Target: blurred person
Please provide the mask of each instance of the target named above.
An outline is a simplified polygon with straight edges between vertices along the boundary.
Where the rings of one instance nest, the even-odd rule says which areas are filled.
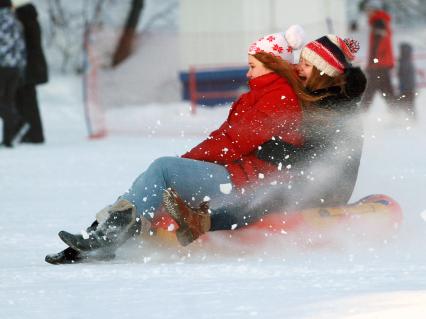
[[[415,120],[416,118],[415,100],[416,80],[416,71],[413,60],[413,48],[410,44],[406,43],[401,43],[400,47],[397,73],[398,75],[399,85],[399,89],[398,104],[400,109],[403,113],[407,115],[410,120]]]
[[[276,165],[276,170],[287,168],[290,175],[286,182],[280,182],[275,175],[265,181],[266,186],[242,199],[221,207],[210,207],[205,203],[195,208],[191,207],[179,191],[167,190],[164,195],[165,206],[178,225],[177,236],[181,245],[187,245],[207,231],[232,230],[252,224],[271,212],[290,212],[310,208],[346,205],[350,199],[357,179],[363,144],[363,135],[360,100],[366,87],[366,77],[360,68],[352,66],[350,62],[359,48],[359,44],[352,40],[344,40],[334,35],[327,35],[309,43],[302,49],[300,61],[296,69],[299,77],[311,94],[321,98],[316,101],[303,101],[304,118],[301,132],[304,137],[304,142],[301,146],[288,143],[281,137],[275,135],[273,139],[261,145],[257,153],[258,159]]]
[[[48,82],[48,70],[46,61],[42,46],[40,25],[38,21],[38,14],[35,6],[29,0],[14,0],[15,12],[18,19],[22,24],[24,31],[24,38],[26,46],[27,57],[27,65],[25,70],[24,81],[17,91],[16,100],[17,110],[23,118],[29,125],[29,131],[22,137],[21,142],[30,143],[44,143],[44,136],[42,124],[37,97],[36,85],[43,84]]]
[[[366,71],[367,75],[367,86],[362,103],[365,110],[369,109],[377,91],[381,92],[390,110],[394,110],[395,104],[395,95],[391,80],[391,72],[394,66],[394,58],[392,42],[391,16],[384,8],[383,0],[367,0],[363,6],[368,16],[368,23],[370,27],[369,44],[368,58]]]
[[[7,147],[12,147],[17,137],[24,132],[28,128],[20,117],[17,111],[15,101],[16,93],[22,77],[26,63],[25,56],[25,45],[19,24],[12,10],[12,5],[10,0],[0,0],[0,116],[3,121],[3,140],[2,144]]]
[[[284,33],[277,33],[264,36],[251,45],[248,51],[248,66],[249,92],[241,95],[232,105],[227,118],[219,128],[211,133],[208,138],[180,157],[162,157],[156,160],[135,181],[128,192],[120,196],[116,202],[97,215],[97,219],[84,235],[75,235],[61,230],[59,237],[70,247],[59,253],[46,256],[46,261],[50,263],[66,263],[79,261],[89,258],[111,259],[116,249],[136,233],[146,231],[162,205],[162,197],[165,190],[174,187],[186,201],[199,203],[207,196],[220,202],[226,198],[223,187],[232,187],[232,196],[247,188],[253,187],[262,182],[258,175],[268,176],[276,172],[276,164],[257,158],[257,150],[260,145],[277,135],[281,136],[286,143],[296,146],[300,145],[303,140],[299,130],[302,117],[300,101],[308,101],[316,99],[305,92],[303,86],[290,66],[294,59],[293,50],[300,49],[303,43],[303,30],[298,26],[292,26]]]

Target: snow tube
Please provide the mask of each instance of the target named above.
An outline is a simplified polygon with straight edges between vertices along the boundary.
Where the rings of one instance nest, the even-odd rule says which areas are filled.
[[[398,229],[402,221],[402,211],[400,205],[393,199],[387,195],[378,194],[365,197],[355,203],[337,207],[325,207],[308,209],[296,212],[279,212],[269,214],[255,223],[245,227],[233,230],[209,232],[196,241],[201,244],[225,245],[229,244],[246,245],[260,245],[272,242],[278,237],[289,236],[293,239],[300,236],[312,244],[312,238],[316,238],[316,243],[322,245],[331,239],[329,235],[338,232],[346,236],[370,238],[371,237],[382,238],[387,237]],[[166,243],[178,244],[174,232],[179,227],[165,211],[153,221],[152,226],[156,238]]]

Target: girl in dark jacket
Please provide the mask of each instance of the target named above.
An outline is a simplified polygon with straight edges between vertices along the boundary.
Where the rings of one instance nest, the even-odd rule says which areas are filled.
[[[27,53],[27,64],[25,72],[24,81],[23,85],[18,88],[16,99],[17,108],[22,117],[30,126],[29,131],[22,137],[22,142],[33,143],[44,143],[44,137],[42,124],[37,97],[36,89],[36,85],[42,84],[48,82],[48,72],[47,65],[41,42],[41,29],[37,18],[38,16],[35,6],[29,2],[24,5],[17,7],[15,12],[24,29],[24,36]]]
[[[305,138],[302,146],[292,145],[284,141],[281,136],[277,136],[262,145],[257,152],[257,158],[276,165],[276,171],[286,170],[288,173],[286,181],[275,176],[265,181],[264,185],[253,192],[228,205],[208,208],[205,202],[197,209],[190,208],[173,189],[166,191],[164,195],[165,206],[179,225],[177,236],[182,245],[187,245],[207,231],[232,229],[243,227],[256,221],[267,213],[281,211],[291,211],[314,207],[344,205],[349,201],[356,182],[363,144],[363,134],[359,103],[366,86],[366,78],[360,69],[349,64],[358,48],[357,42],[342,39],[333,35],[327,35],[307,44],[301,52],[301,58],[296,70],[306,89],[318,100],[304,103],[304,123],[301,130]]]

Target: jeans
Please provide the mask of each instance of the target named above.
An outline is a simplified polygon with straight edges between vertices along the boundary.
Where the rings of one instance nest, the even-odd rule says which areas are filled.
[[[212,163],[177,157],[162,157],[155,160],[148,168],[148,169],[137,178],[129,190],[119,198],[127,200],[135,205],[138,216],[142,216],[151,221],[155,213],[162,204],[162,198],[164,190],[168,188],[172,188],[177,191],[180,197],[194,207],[198,206],[202,201],[211,199],[213,203],[225,201],[228,196],[227,191],[223,192],[224,189],[229,189],[231,182],[229,174],[227,170],[224,166]]]

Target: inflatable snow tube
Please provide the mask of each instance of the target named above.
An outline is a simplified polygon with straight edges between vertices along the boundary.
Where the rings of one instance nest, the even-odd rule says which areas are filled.
[[[204,235],[192,244],[216,246],[259,246],[273,244],[279,244],[288,239],[305,243],[311,246],[321,246],[331,242],[339,236],[349,240],[362,238],[370,239],[374,238],[383,239],[388,238],[398,230],[403,218],[400,205],[393,199],[386,195],[378,194],[365,197],[355,203],[337,207],[325,207],[308,209],[294,212],[280,212],[268,214],[255,223],[248,226],[232,230],[211,232]],[[178,245],[175,234],[178,225],[165,211],[155,219],[152,224],[154,239],[167,244]]]

